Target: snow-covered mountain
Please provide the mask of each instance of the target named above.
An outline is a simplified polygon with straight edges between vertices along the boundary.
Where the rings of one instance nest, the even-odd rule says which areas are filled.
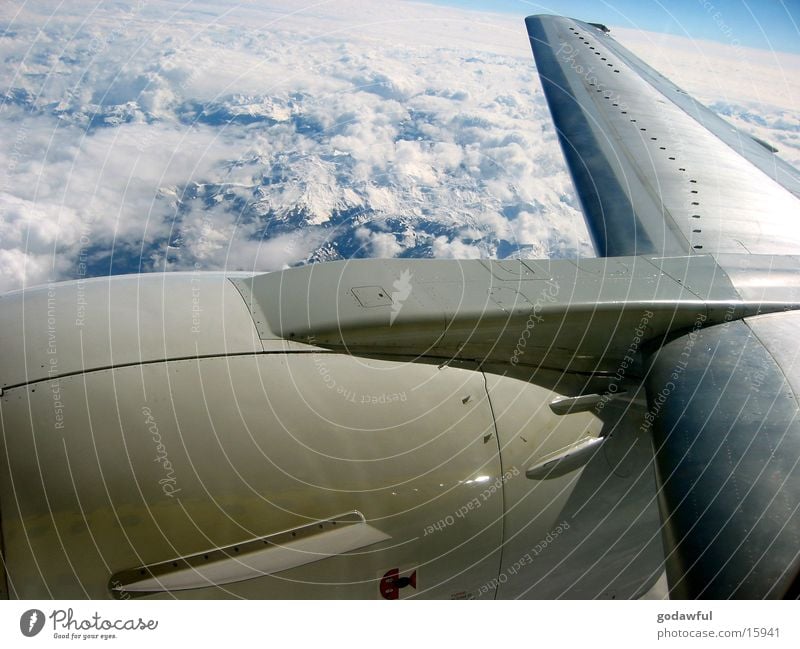
[[[271,270],[302,263],[352,257],[531,257],[591,255],[591,249],[534,68],[523,23],[519,18],[397,1],[348,0],[301,9],[289,0],[266,0],[233,8],[220,0],[189,4],[168,0],[60,4],[31,0],[0,6],[0,117],[6,144],[0,152],[0,289],[87,275],[158,270],[205,269]],[[766,140],[777,141],[789,160],[800,160],[795,98],[791,91],[775,105],[754,103],[744,90],[738,99],[714,93],[715,107]],[[692,78],[675,79],[692,91]]]

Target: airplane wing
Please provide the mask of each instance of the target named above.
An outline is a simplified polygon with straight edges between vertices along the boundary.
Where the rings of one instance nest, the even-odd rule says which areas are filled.
[[[605,27],[554,16],[530,16],[526,23],[533,52],[561,145],[599,255],[651,255],[685,257],[683,284],[699,280],[689,260],[697,255],[710,255],[717,265],[713,276],[732,280],[740,297],[749,294],[756,302],[753,316],[734,320],[733,313],[712,327],[707,320],[654,342],[646,350],[648,412],[640,426],[653,432],[668,578],[671,596],[718,598],[797,597],[800,548],[800,377],[796,344],[800,323],[796,312],[760,315],[769,286],[788,287],[784,274],[772,263],[780,259],[794,265],[800,248],[800,173],[776,156],[769,145],[740,132],[615,42]],[[761,288],[752,293],[748,285],[759,273]]]
[[[797,254],[800,250],[800,230],[795,225],[800,217],[800,173],[775,155],[766,145],[739,131],[618,44],[605,29],[575,20],[552,16],[530,16],[526,23],[541,80],[560,141],[599,256],[650,254],[665,256],[710,253]]]

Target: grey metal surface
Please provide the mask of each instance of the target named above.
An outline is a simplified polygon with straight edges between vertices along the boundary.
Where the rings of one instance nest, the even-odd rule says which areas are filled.
[[[263,353],[226,354],[220,343],[219,354],[183,359],[162,358],[109,369],[98,367],[7,388],[0,399],[3,435],[0,495],[10,579],[15,597],[106,597],[111,574],[237,543],[353,508],[364,512],[371,524],[394,539],[354,558],[332,557],[314,564],[234,584],[181,591],[181,597],[369,597],[375,595],[377,571],[418,563],[419,597],[495,596],[504,526],[518,519],[525,530],[546,536],[583,468],[537,483],[524,477],[524,470],[598,428],[595,412],[556,415],[548,405],[562,395],[602,389],[593,378],[528,368],[526,377],[503,378],[502,391],[514,402],[492,412],[481,373],[415,363],[393,363],[355,358],[281,338],[268,328]],[[467,271],[507,289],[509,281],[545,287],[560,271],[546,262],[469,263]],[[567,276],[586,276],[593,286],[625,280],[632,267],[613,259],[571,265]],[[509,426],[529,420],[531,443],[519,458],[512,446],[501,463],[495,431],[495,414]],[[149,297],[177,310],[162,317],[174,336],[191,322],[181,304],[182,284],[168,282]],[[418,279],[430,282],[433,296],[450,296],[459,262],[435,264]],[[508,480],[503,476],[513,468],[524,504],[505,515],[502,508]],[[373,264],[357,269],[358,286],[384,284]],[[143,278],[122,276],[107,284],[126,296]],[[114,340],[137,341],[136,328],[121,320]],[[662,273],[646,260],[637,260],[656,288]],[[487,490],[487,500],[463,518],[456,515]],[[368,303],[364,310],[389,315],[393,307]],[[59,407],[54,407],[52,385],[58,386]],[[583,575],[583,584],[591,588],[592,575]],[[153,460],[162,451],[169,464]],[[228,281],[244,313],[246,306]],[[536,587],[525,596],[542,596]]]
[[[776,362],[796,397],[800,397],[800,312],[794,312],[770,314],[745,319],[747,324],[761,343],[765,347]]]
[[[223,273],[154,274],[101,278],[52,284],[0,295],[0,311],[2,315],[0,331],[0,388],[48,380],[88,370],[195,356],[262,352],[263,347],[241,298]]]
[[[265,340],[281,338],[360,355],[393,355],[420,360],[449,360],[551,367],[564,371],[613,372],[625,358],[634,340],[636,349],[692,326],[699,316],[708,325],[755,314],[795,308],[800,304],[800,273],[787,271],[775,275],[766,270],[749,275],[749,293],[762,299],[743,299],[723,268],[709,254],[671,258],[640,257],[521,261],[360,260],[305,267],[237,280],[237,284],[250,308],[260,336]],[[356,295],[368,285],[391,300],[366,306]],[[402,277],[408,278],[407,291],[392,290]],[[759,257],[763,265],[776,263]],[[735,267],[735,256],[725,261]]]
[[[800,256],[764,255],[726,255],[715,255],[717,263],[727,276],[737,292],[745,302],[757,303],[784,302],[787,307],[800,299]]]
[[[771,340],[769,349],[752,333],[747,320],[701,329],[671,342],[654,354],[647,389],[654,440],[671,596],[682,598],[760,598],[785,596],[800,570],[800,416],[797,395],[782,369],[794,363],[799,332],[797,314],[768,316],[755,327]]]
[[[110,575],[125,570],[269,535],[352,510],[361,511],[369,524],[393,538],[365,549],[239,583],[181,592],[180,597],[377,598],[379,572],[408,565],[418,566],[418,596],[448,598],[455,592],[476,592],[498,574],[502,534],[502,496],[499,492],[461,519],[456,513],[502,475],[491,409],[480,372],[359,359],[326,353],[268,354],[174,361],[97,371],[63,378],[59,384],[65,408],[64,428],[57,428],[51,393],[35,384],[6,390],[0,399],[2,434],[0,438],[0,493],[9,581],[14,598],[107,598]],[[482,597],[494,597],[494,588],[483,591]]]
[[[697,255],[668,258],[651,257],[566,260],[487,261],[369,260],[334,263],[263,275],[228,276],[216,273],[121,276],[43,286],[0,296],[3,326],[0,330],[0,388],[50,380],[84,371],[171,359],[281,351],[312,351],[322,345],[365,351],[509,361],[532,314],[536,332],[518,361],[525,364],[543,362],[566,369],[591,369],[607,354],[612,364],[619,361],[616,347],[585,332],[603,326],[620,335],[646,310],[660,311],[648,330],[652,337],[687,324],[696,312],[704,311],[710,322],[727,321],[749,314],[784,310],[800,303],[800,257],[771,255]],[[407,297],[392,286],[406,271],[410,276]],[[372,286],[375,301],[368,301],[365,290]]]
[[[595,408],[602,400],[603,395],[598,393],[591,393],[570,397],[561,397],[550,402],[549,407],[554,414],[561,415],[577,412],[589,411]]]
[[[693,98],[689,94],[623,47],[612,38],[607,38],[603,43],[664,96],[684,111],[733,150],[795,196],[800,198],[800,171],[775,154],[778,150],[769,144],[736,128],[716,113]]]
[[[586,438],[561,451],[552,457],[534,464],[526,469],[525,474],[528,479],[539,480],[553,479],[574,471],[586,465],[605,442],[605,438]]]
[[[580,21],[554,16],[530,16],[526,22],[540,77],[569,167],[598,253],[602,256],[645,254],[664,256],[697,253],[797,254],[800,250],[800,173],[707,109],[621,47],[609,34]]]
[[[598,599],[633,598],[645,593],[663,570],[663,555],[650,440],[638,427],[645,410],[617,400],[591,412],[558,416],[542,404],[527,402],[529,395],[518,386],[525,383],[487,375],[487,382],[496,418],[505,472],[511,466],[528,467],[547,457],[560,440],[550,437],[549,430],[562,430],[562,440],[567,439],[567,430],[577,439],[583,434],[602,435],[607,439],[580,472],[548,479],[531,479],[522,474],[511,478],[505,485],[505,532],[501,573],[504,577],[498,593],[499,598]],[[533,371],[529,378],[533,381],[541,381],[541,372]],[[564,391],[570,379],[567,375],[562,380]],[[549,420],[556,420],[560,425],[542,425]]]
[[[641,351],[687,329],[700,319],[705,325],[797,306],[800,281],[794,259],[773,256],[699,256],[639,257],[549,261],[478,261],[368,260],[226,279],[222,275],[121,277],[95,282],[82,323],[60,317],[76,305],[79,294],[75,282],[56,288],[58,369],[41,367],[47,357],[47,287],[13,295],[0,315],[4,332],[17,332],[0,347],[0,366],[6,386],[0,400],[6,472],[0,478],[2,524],[13,596],[108,596],[108,577],[114,572],[228,545],[354,508],[395,522],[375,526],[412,551],[396,553],[379,544],[366,573],[339,557],[292,569],[281,575],[181,593],[188,597],[371,596],[375,571],[429,557],[419,572],[419,596],[495,595],[497,576],[513,567],[531,540],[545,538],[570,507],[577,525],[532,573],[500,596],[633,596],[660,571],[652,526],[635,522],[653,501],[645,476],[592,494],[586,490],[617,464],[598,464],[601,453],[546,479],[526,479],[524,470],[551,459],[610,423],[608,412],[628,413],[623,427],[635,426]],[[441,524],[475,497],[462,487],[438,496],[436,486],[477,478],[489,478],[513,505],[502,513],[499,499],[455,525]],[[180,471],[180,509],[160,485],[154,445],[141,406],[150,407],[173,468]],[[387,475],[401,484],[411,461],[414,468],[433,460],[421,503],[412,492],[385,493]],[[612,544],[602,568],[590,569],[596,553],[580,541],[595,525],[604,531],[597,537]],[[202,306],[215,309],[193,337],[193,284],[201,287]],[[564,396],[583,407],[556,413],[549,405]],[[399,454],[395,445],[416,440],[422,456]],[[347,356],[350,352],[405,361],[395,364]],[[420,545],[402,544],[407,529],[417,529]],[[493,434],[495,421],[503,439],[502,464]],[[342,454],[360,459],[357,465],[336,466]],[[294,484],[289,477],[321,486],[322,493]],[[390,467],[372,463],[377,456],[397,457]],[[361,586],[330,586],[355,575]],[[79,343],[87,337],[99,344],[87,354]],[[622,442],[609,439],[601,450],[604,457]],[[491,410],[483,380],[496,388]],[[395,519],[397,503],[407,508],[410,517]],[[606,518],[610,512],[631,511],[631,518]],[[254,451],[254,439],[270,451],[264,456]],[[520,471],[511,480],[502,477],[512,466]],[[578,498],[594,503],[591,517]],[[424,386],[424,396],[411,398],[416,386]],[[455,366],[482,369],[489,374],[459,370]],[[378,432],[364,439],[364,426]],[[469,423],[455,413],[469,411]],[[625,530],[625,542],[611,539]]]
[[[7,581],[5,559],[5,555],[2,528],[2,504],[0,504],[0,600],[4,600],[9,599],[9,590]]]

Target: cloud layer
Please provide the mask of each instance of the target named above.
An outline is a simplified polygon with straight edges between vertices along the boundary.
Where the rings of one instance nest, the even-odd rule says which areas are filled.
[[[79,259],[88,260],[88,275],[172,269],[271,270],[308,262],[349,257],[479,257],[591,255],[591,249],[534,68],[524,28],[517,18],[400,2],[336,2],[299,10],[296,2],[275,0],[234,8],[222,1],[190,4],[162,0],[95,7],[95,3],[65,2],[54,16],[51,2],[4,4],[0,11],[1,119],[6,145],[0,153],[0,291],[80,275]],[[703,98],[747,130],[777,145],[791,162],[800,161],[800,130],[791,82],[783,98],[766,105],[740,87],[738,97],[709,90]]]

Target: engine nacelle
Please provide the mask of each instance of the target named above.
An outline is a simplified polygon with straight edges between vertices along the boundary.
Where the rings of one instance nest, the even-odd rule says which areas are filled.
[[[0,509],[7,588],[13,598],[175,597],[328,598],[634,596],[659,575],[658,515],[652,497],[649,442],[622,428],[603,441],[615,424],[598,409],[553,407],[560,396],[586,391],[585,378],[531,370],[525,380],[447,364],[359,357],[276,336],[269,340],[235,283],[243,278],[206,273],[127,276],[51,284],[0,297],[1,411],[3,432]],[[630,509],[630,522],[610,524],[607,513]],[[618,545],[604,562],[598,541]]]

